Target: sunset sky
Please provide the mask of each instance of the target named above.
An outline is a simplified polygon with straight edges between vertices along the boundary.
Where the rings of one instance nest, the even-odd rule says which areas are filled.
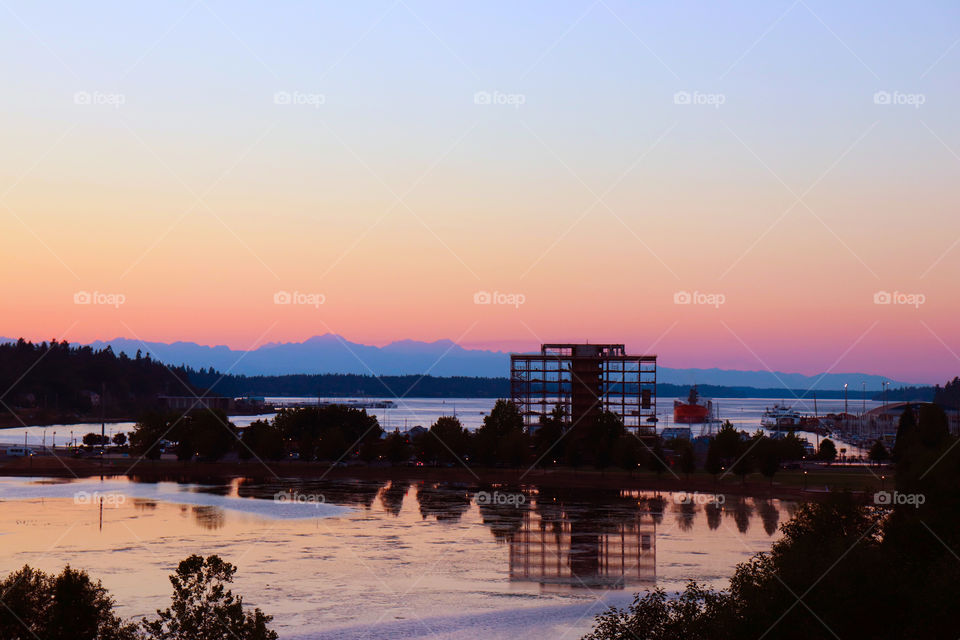
[[[549,341],[625,342],[632,351],[658,353],[662,366],[776,370],[806,373],[859,371],[932,384],[960,374],[960,190],[960,4],[953,1],[561,2],[291,2],[39,3],[8,0],[0,9],[0,118],[4,153],[0,154],[0,336],[85,342],[119,337],[250,347],[333,332],[359,343],[451,339],[464,345],[514,349]],[[490,304],[475,304],[477,292],[499,293]],[[277,292],[290,292],[292,304],[275,304]],[[87,305],[74,302],[81,292],[96,293]]]

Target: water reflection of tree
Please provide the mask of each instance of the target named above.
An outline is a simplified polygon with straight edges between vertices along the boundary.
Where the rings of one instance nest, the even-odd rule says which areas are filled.
[[[724,512],[733,517],[734,521],[739,532],[744,533],[748,532],[750,518],[753,514],[753,509],[745,497],[741,496],[732,497],[732,503],[728,496],[728,507]]]
[[[687,532],[692,530],[696,512],[696,504],[692,499],[688,499],[681,502],[677,507],[676,519],[678,528],[682,531]]]
[[[799,506],[799,503],[792,501],[781,501],[780,506],[784,509],[786,518],[791,519],[795,516]]]
[[[704,508],[709,530],[715,530],[719,528],[722,520],[723,507],[719,501],[711,501],[706,504]]]
[[[152,500],[139,498],[135,498],[133,501],[134,506],[137,511],[142,511],[155,510],[159,504],[157,502]]]
[[[200,492],[221,495],[226,495],[231,489],[233,481],[225,481],[222,476],[210,476],[151,471],[133,474],[128,477],[131,482],[143,484],[172,483],[183,485],[199,485],[196,490]]]
[[[292,481],[262,482],[246,482],[239,484],[237,491],[238,497],[271,500],[279,493],[286,493],[291,495],[310,496],[325,503],[346,506],[360,506],[369,510],[386,482],[370,481],[320,481],[294,480]]]
[[[209,530],[214,530],[222,528],[225,523],[225,515],[223,510],[217,507],[211,506],[193,506],[192,511],[196,523],[203,528]]]
[[[478,495],[486,496],[485,500],[477,500],[482,522],[489,527],[497,541],[508,540],[511,535],[520,530],[525,514],[529,509],[530,498],[518,488],[502,487],[495,487],[486,485],[479,488]],[[490,496],[503,495],[509,499],[499,501]]]
[[[401,510],[403,501],[411,485],[410,481],[397,481],[395,480],[390,482],[389,486],[382,489],[380,493],[380,502],[386,512],[394,516],[398,516]]]
[[[439,521],[458,521],[471,505],[471,494],[466,487],[439,483],[423,483],[418,486],[417,493],[417,498],[421,515],[423,519],[433,516]]]
[[[779,510],[772,499],[764,498],[756,498],[754,501],[763,524],[764,529],[770,537],[777,531],[779,520]]]
[[[654,496],[646,498],[646,504],[651,517],[654,523],[658,525],[662,523],[666,502],[662,495],[658,494]]]

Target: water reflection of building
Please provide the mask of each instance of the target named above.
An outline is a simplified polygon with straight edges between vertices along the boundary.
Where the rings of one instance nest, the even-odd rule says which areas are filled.
[[[604,522],[600,520],[571,518],[566,514],[558,519],[547,521],[535,510],[525,512],[520,529],[509,537],[510,581],[538,583],[545,587],[566,586],[599,589],[620,589],[639,586],[654,586],[656,578],[656,557],[655,524],[642,522],[639,514],[627,520],[620,519],[616,522]]]

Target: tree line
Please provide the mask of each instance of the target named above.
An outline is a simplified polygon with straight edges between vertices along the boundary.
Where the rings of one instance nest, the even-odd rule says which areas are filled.
[[[98,351],[88,346],[71,346],[66,340],[34,343],[21,339],[16,342],[0,344],[0,388],[9,390],[5,395],[5,403],[16,409],[34,409],[82,414],[99,413],[100,393],[106,389],[105,408],[109,416],[136,415],[156,403],[158,395],[187,395],[203,391],[191,384],[187,370],[181,367],[170,367],[139,353],[132,359],[123,353],[116,355],[109,346]]]
[[[761,553],[737,567],[726,589],[716,590],[692,581],[676,598],[659,589],[637,594],[632,604],[623,608],[612,608],[597,617],[594,629],[584,640],[728,640],[760,637],[790,640],[940,638],[955,637],[960,617],[955,605],[960,566],[956,554],[960,546],[960,450],[957,438],[947,432],[944,412],[938,406],[917,412],[908,407],[901,418],[895,449],[895,491],[865,496],[835,493],[827,501],[802,505],[794,518],[781,527],[782,536],[769,553]]]
[[[283,409],[271,420],[257,420],[242,430],[235,427],[220,410],[196,410],[187,414],[152,412],[140,419],[130,437],[131,453],[156,460],[164,452],[175,453],[180,460],[217,460],[235,452],[241,459],[322,461],[398,465],[505,467],[583,467],[600,469],[645,470],[657,473],[689,474],[702,469],[714,475],[728,472],[743,478],[756,471],[771,479],[785,462],[802,460],[807,454],[803,441],[793,434],[774,439],[759,432],[751,436],[726,423],[699,454],[688,438],[664,440],[655,434],[637,434],[626,429],[618,415],[605,411],[594,421],[571,427],[559,405],[532,430],[526,428],[520,412],[511,401],[499,399],[476,431],[467,430],[456,416],[443,416],[428,428],[417,427],[405,433],[383,431],[376,418],[360,408],[338,405]],[[838,454],[832,441],[825,438],[816,457],[830,463]]]

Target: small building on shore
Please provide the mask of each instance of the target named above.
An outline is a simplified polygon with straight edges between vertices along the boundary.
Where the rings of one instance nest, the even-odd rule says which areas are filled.
[[[864,440],[868,442],[880,440],[889,447],[893,445],[895,441],[900,418],[908,407],[914,411],[915,418],[919,418],[920,411],[925,406],[935,404],[928,402],[895,402],[876,407],[868,411],[862,416],[850,416],[848,420],[843,421],[844,428],[853,432],[859,433]],[[960,435],[960,410],[941,407],[947,415],[949,432],[953,435]]]
[[[187,411],[199,409],[207,409],[220,410],[226,412],[232,412],[235,408],[235,402],[234,398],[214,396],[167,396],[158,396],[158,401],[162,408],[178,411]]]

